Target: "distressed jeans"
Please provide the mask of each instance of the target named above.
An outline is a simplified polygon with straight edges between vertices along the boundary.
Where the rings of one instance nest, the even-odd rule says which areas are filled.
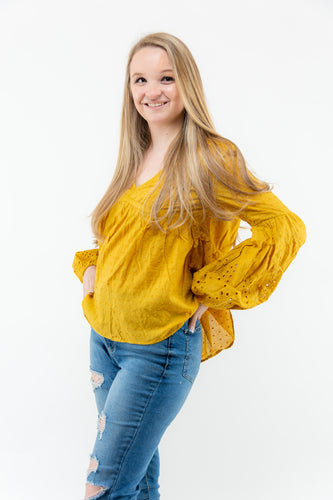
[[[157,343],[145,345],[114,341],[103,337],[91,328],[90,347],[90,359],[91,379],[98,411],[97,434],[87,474],[87,483],[94,492],[85,499],[116,500],[156,500],[160,499],[159,488],[159,455],[158,446],[165,431],[181,409],[191,389],[200,367],[202,352],[202,332],[199,320],[197,320],[194,333],[188,330],[188,319],[185,324],[169,337]]]

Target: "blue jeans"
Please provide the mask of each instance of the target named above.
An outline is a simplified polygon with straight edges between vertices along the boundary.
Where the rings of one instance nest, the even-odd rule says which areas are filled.
[[[165,431],[182,407],[191,389],[200,367],[202,352],[202,330],[198,319],[194,332],[188,330],[188,321],[172,335],[157,343],[146,345],[134,344],[115,341],[102,337],[91,328],[90,353],[91,380],[94,391],[98,412],[97,435],[87,474],[87,483],[100,487],[98,492],[85,498],[105,500],[156,500],[160,498],[158,481],[159,473],[159,456],[158,445]]]

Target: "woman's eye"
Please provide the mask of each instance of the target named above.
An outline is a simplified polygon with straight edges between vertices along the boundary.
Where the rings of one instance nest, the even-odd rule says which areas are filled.
[[[165,81],[168,83],[170,82],[174,82],[176,80],[171,76],[163,76],[162,81],[164,80]],[[146,82],[146,79],[142,76],[138,76],[140,77],[135,80],[135,83],[142,83]]]
[[[164,76],[162,79],[162,81],[170,82],[174,81],[174,78],[170,76]],[[146,82],[146,79],[143,77],[138,77],[135,81],[135,83],[141,83]]]

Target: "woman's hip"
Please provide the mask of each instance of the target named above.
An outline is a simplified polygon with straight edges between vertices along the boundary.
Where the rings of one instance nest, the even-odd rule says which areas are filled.
[[[138,382],[158,380],[162,377],[167,377],[169,381],[193,383],[196,377],[200,367],[202,352],[202,329],[198,320],[194,332],[188,330],[188,319],[175,333],[159,342],[152,344],[138,344],[115,341],[102,337],[91,328],[91,368],[96,371],[107,376],[109,371],[113,373],[118,369],[124,369],[138,377]]]

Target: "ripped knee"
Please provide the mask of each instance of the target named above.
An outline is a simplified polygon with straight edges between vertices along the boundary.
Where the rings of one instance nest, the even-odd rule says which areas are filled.
[[[85,500],[91,500],[96,499],[103,493],[107,490],[107,488],[103,486],[101,486],[95,485],[87,481],[86,486],[85,496]],[[88,477],[90,473],[98,471],[97,470],[99,465],[99,461],[98,460],[95,456],[91,456],[90,459],[89,466],[87,471],[87,475]]]
[[[104,431],[105,430],[106,420],[106,416],[104,412],[102,412],[99,417],[98,420],[97,426],[98,434],[99,439],[101,439]]]
[[[91,383],[93,390],[95,390],[100,387],[103,383],[104,382],[104,378],[103,374],[94,370],[90,369],[91,379]]]
[[[85,499],[86,500],[91,500],[96,499],[103,493],[107,490],[107,488],[103,486],[98,486],[87,482],[86,484]]]

